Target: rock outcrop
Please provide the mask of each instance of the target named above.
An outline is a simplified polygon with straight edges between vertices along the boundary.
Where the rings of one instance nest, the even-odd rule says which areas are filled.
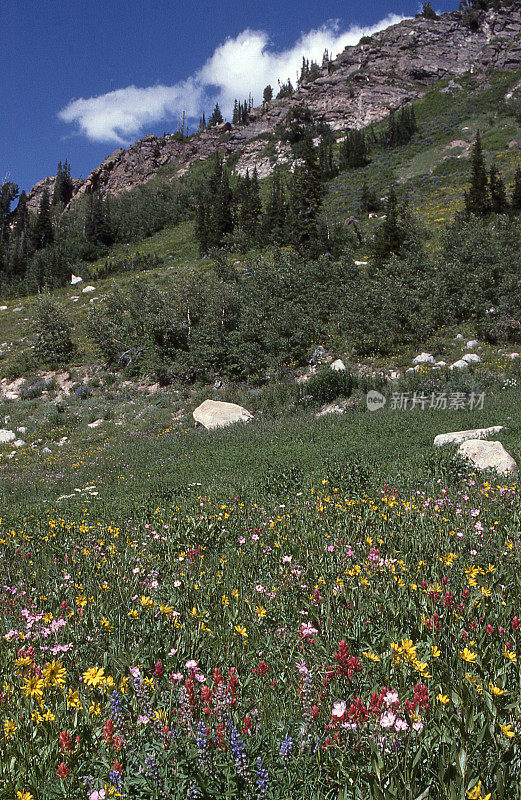
[[[440,80],[446,78],[456,79],[466,73],[483,76],[494,70],[514,70],[521,67],[521,4],[517,3],[499,11],[479,12],[479,29],[471,31],[463,13],[457,11],[445,13],[434,19],[419,17],[405,20],[348,47],[326,66],[315,80],[301,85],[291,97],[272,101],[267,108],[260,107],[251,111],[247,127],[225,123],[185,139],[176,135],[146,136],[127,149],[119,148],[104,160],[86,179],[75,184],[75,196],[99,190],[102,196],[114,195],[149,181],[166,164],[172,177],[182,175],[194,161],[207,158],[217,150],[228,156],[235,154],[237,172],[243,174],[256,166],[260,177],[270,174],[276,162],[288,161],[291,157],[289,149],[278,142],[266,142],[293,105],[305,103],[335,130],[359,129],[386,116],[390,111],[418,98]],[[46,178],[34,187],[30,194],[30,207],[36,207],[45,185],[52,191],[54,178]],[[453,79],[446,90],[457,91],[461,88]]]

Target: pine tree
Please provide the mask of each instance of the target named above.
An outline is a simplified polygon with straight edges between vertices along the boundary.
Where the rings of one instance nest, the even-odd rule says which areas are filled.
[[[468,192],[465,193],[465,206],[464,211],[465,215],[474,214],[477,216],[481,216],[487,213],[490,209],[490,201],[486,167],[482,151],[481,140],[480,135],[478,130],[471,152],[471,184]]]
[[[217,101],[207,126],[211,127],[215,125],[223,123],[223,117]]]
[[[240,186],[240,198],[241,204],[239,216],[239,223],[242,230],[252,244],[256,241],[259,231],[259,220],[262,208],[260,197],[257,171],[255,167],[252,178],[250,179],[248,169],[245,177]]]
[[[406,234],[403,228],[399,223],[398,204],[394,186],[391,186],[389,191],[386,208],[386,218],[376,233],[373,245],[373,259],[376,264],[381,264],[393,254],[399,255],[406,237]]]
[[[353,169],[365,166],[370,162],[367,156],[367,147],[365,137],[363,131],[355,130],[348,132],[340,147],[339,162],[340,170]]]
[[[11,208],[12,204],[18,195],[18,186],[10,181],[5,181],[0,187],[0,245],[6,243],[9,237],[10,226],[12,217],[12,213]]]
[[[303,141],[300,157],[303,163],[295,168],[291,181],[288,220],[288,234],[290,242],[299,249],[305,246],[312,240],[317,237],[317,229],[318,217],[323,197],[323,187],[320,180],[320,172],[316,152],[311,135],[308,131]]]
[[[51,244],[53,240],[53,229],[51,215],[51,206],[49,190],[45,188],[42,193],[37,216],[33,231],[33,238],[35,249],[39,250],[44,248]]]
[[[86,239],[93,244],[98,245],[108,245],[112,243],[112,234],[108,209],[99,192],[88,194],[84,230]]]
[[[233,203],[233,193],[230,187],[228,175],[220,154],[215,153],[213,170],[206,187],[201,190],[196,211],[196,234],[201,254],[208,252],[211,248],[220,246],[224,236],[232,232],[234,226]]]
[[[489,188],[491,204],[491,212],[499,214],[505,214],[508,210],[508,204],[505,187],[501,176],[498,172],[496,166],[492,165],[489,174]]]
[[[287,209],[286,195],[280,167],[276,166],[272,175],[272,180],[263,218],[262,227],[265,236],[274,241],[279,243],[283,241],[286,223]]]
[[[263,103],[265,109],[271,102],[273,98],[273,91],[272,86],[268,84],[264,89],[263,94]]]
[[[518,168],[515,173],[510,205],[511,211],[515,214],[519,214],[521,211],[521,168]]]
[[[70,166],[66,160],[64,164],[59,162],[55,181],[52,199],[52,205],[59,203],[67,205],[72,197],[74,186],[70,174]]]
[[[373,187],[369,188],[367,181],[364,180],[362,188],[360,204],[360,208],[364,213],[380,211],[381,207],[381,203],[377,196],[375,189]]]

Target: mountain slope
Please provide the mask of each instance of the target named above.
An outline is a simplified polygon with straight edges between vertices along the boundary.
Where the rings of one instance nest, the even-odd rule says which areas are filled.
[[[361,41],[356,46],[348,47],[324,68],[316,80],[300,86],[291,97],[273,101],[267,109],[260,107],[251,112],[249,126],[235,126],[225,123],[182,140],[176,135],[146,136],[126,149],[120,148],[110,155],[82,182],[76,185],[76,197],[99,190],[102,196],[113,195],[145,183],[160,170],[167,171],[170,177],[181,175],[197,160],[205,159],[218,150],[228,157],[233,154],[237,171],[242,172],[256,165],[260,176],[269,175],[276,160],[288,160],[288,153],[282,148],[275,152],[265,144],[293,105],[305,103],[336,131],[360,128],[385,117],[390,111],[421,96],[438,81],[470,73],[484,78],[496,70],[515,70],[521,67],[521,2],[505,9],[477,14],[477,30],[471,30],[468,18],[460,11],[448,12],[435,19],[418,17],[404,21]],[[37,207],[43,186],[41,181],[30,193],[30,207]]]

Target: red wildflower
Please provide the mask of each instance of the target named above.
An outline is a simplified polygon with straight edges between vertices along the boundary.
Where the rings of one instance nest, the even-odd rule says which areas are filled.
[[[69,767],[63,762],[61,762],[56,773],[57,776],[61,779],[62,779],[66,778],[69,774]]]
[[[59,735],[59,743],[60,749],[62,753],[71,752],[73,748],[72,738],[68,732],[64,730]]]

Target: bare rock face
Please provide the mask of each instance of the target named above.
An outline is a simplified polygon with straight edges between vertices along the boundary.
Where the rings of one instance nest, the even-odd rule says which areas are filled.
[[[475,439],[482,439],[494,434],[498,434],[504,427],[500,425],[481,429],[474,429],[440,434],[436,436],[433,443],[435,447],[443,446],[447,444],[460,444],[466,440]]]
[[[495,70],[515,70],[521,67],[521,4],[517,3],[499,11],[479,12],[479,28],[472,32],[459,11],[446,13],[433,20],[420,17],[405,20],[378,33],[354,46],[346,47],[342,53],[322,68],[320,76],[316,80],[301,85],[291,97],[272,101],[266,108],[260,107],[251,111],[248,126],[234,126],[226,122],[183,140],[175,135],[146,136],[127,149],[118,148],[82,182],[75,182],[75,196],[100,190],[102,196],[113,195],[145,183],[164,165],[171,165],[174,177],[182,175],[194,161],[206,159],[217,151],[226,156],[239,152],[237,170],[241,175],[256,168],[260,177],[270,174],[275,164],[290,157],[287,151],[273,152],[274,142],[266,149],[269,137],[294,104],[306,104],[325,122],[335,130],[359,129],[386,116],[390,111],[420,97],[439,80],[450,78],[449,91],[460,91],[460,85],[452,79],[469,72],[482,77]],[[52,191],[55,178],[46,178],[34,187],[30,194],[30,207],[36,209],[45,184]]]
[[[253,415],[244,408],[236,404],[207,399],[193,411],[193,417],[196,423],[199,423],[209,430],[226,426],[239,421],[247,422],[253,419]]]
[[[500,474],[513,476],[517,475],[517,464],[499,441],[484,441],[480,439],[469,439],[461,444],[458,450],[458,454],[470,462],[475,467],[480,470],[492,469]]]
[[[42,195],[45,189],[47,189],[51,198],[53,194],[55,182],[55,176],[51,177],[46,177],[33,186],[27,195],[27,206],[29,210],[34,213],[38,211]],[[73,179],[73,189],[75,195],[83,184],[83,180],[79,179]]]

